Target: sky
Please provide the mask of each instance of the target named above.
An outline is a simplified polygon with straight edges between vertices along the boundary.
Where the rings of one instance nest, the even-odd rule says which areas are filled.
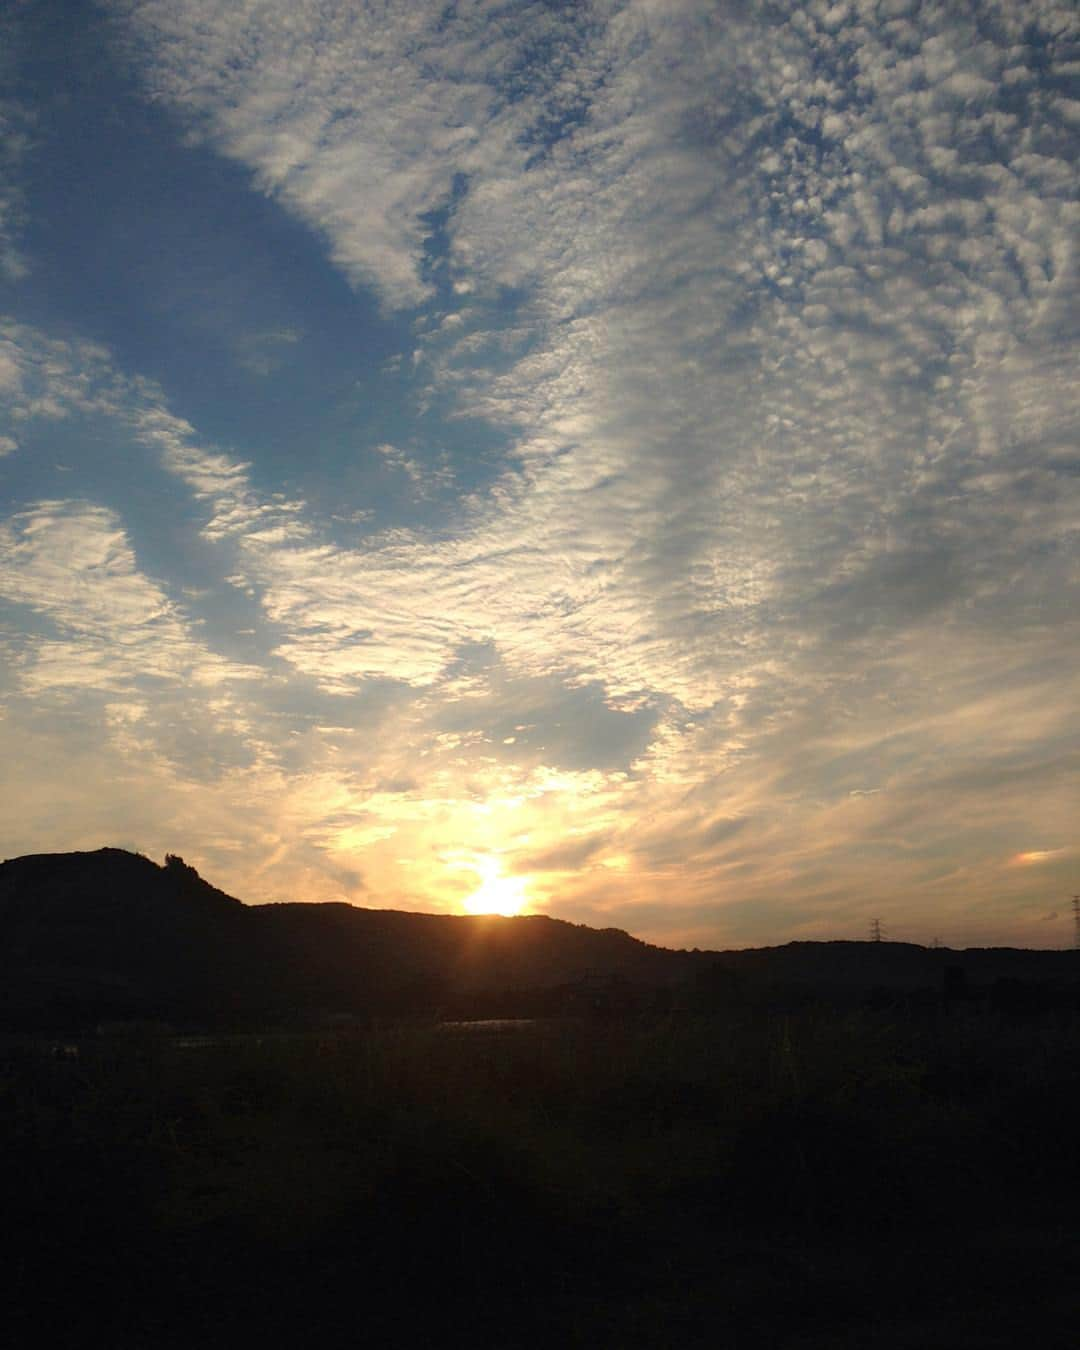
[[[1070,946],[1072,892],[1080,892],[1080,308],[1077,299],[1080,14],[1054,0],[858,0],[801,4],[676,0],[14,0],[0,22],[0,857],[111,845],[182,857],[245,901],[322,900],[436,912],[519,908],[680,946],[719,948],[867,936],[874,917],[893,940],[954,945]]]

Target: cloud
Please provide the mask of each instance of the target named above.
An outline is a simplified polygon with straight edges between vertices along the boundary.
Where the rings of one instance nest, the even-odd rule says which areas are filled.
[[[1055,849],[1029,850],[1016,854],[1010,860],[1010,864],[1016,866],[1029,866],[1045,864],[1063,858],[1077,850],[1069,848],[1057,848]]]
[[[148,382],[118,375],[101,349],[7,325],[0,336],[0,388],[14,423],[108,417],[189,493],[185,526],[259,617],[265,675],[331,732],[284,718],[269,728],[259,764],[272,764],[311,859],[361,857],[370,895],[401,899],[410,867],[442,904],[457,893],[430,870],[455,835],[520,867],[576,857],[580,873],[537,895],[568,913],[647,915],[678,886],[678,931],[755,934],[835,921],[861,933],[869,893],[930,924],[945,903],[977,934],[963,897],[993,890],[1020,925],[1024,869],[1001,866],[1040,839],[1073,840],[1078,582],[1077,179],[1073,106],[1060,95],[1077,20],[1067,7],[915,3],[883,16],[866,4],[734,10],[699,3],[286,5],[143,0],[115,5],[145,90],[192,134],[249,170],[255,185],[316,231],[343,276],[416,320],[411,412],[438,444],[437,416],[494,427],[507,449],[490,480],[425,471],[431,448],[381,429],[363,453],[430,510],[423,525],[392,526],[371,501],[340,503],[358,527],[347,543],[249,447],[219,445]],[[38,634],[19,679],[131,682],[136,670],[213,670],[164,583],[140,571],[120,516],[86,502],[38,500],[8,526],[8,594],[64,635]],[[79,623],[136,634],[124,667]],[[264,333],[248,354],[261,370],[279,345]]]
[[[799,12],[778,23],[690,6],[630,5],[594,8],[589,29],[553,28],[550,59],[519,97],[506,96],[516,40],[497,27],[490,57],[478,48],[478,10],[465,8],[436,34],[434,10],[418,5],[378,50],[379,74],[353,62],[368,16],[342,16],[332,33],[310,9],[298,11],[317,75],[284,91],[277,20],[246,50],[223,9],[189,27],[182,8],[140,7],[136,19],[154,85],[331,239],[334,258],[396,305],[432,299],[423,269],[422,220],[458,173],[466,185],[447,216],[448,269],[474,303],[420,350],[433,387],[516,435],[515,456],[489,495],[468,501],[440,534],[399,531],[348,553],[319,544],[244,552],[291,664],[334,688],[390,674],[424,688],[443,680],[461,643],[490,642],[523,675],[600,680],[613,705],[651,697],[711,721],[724,753],[707,766],[673,712],[647,761],[651,773],[733,786],[734,765],[769,761],[761,780],[831,797],[826,765],[842,762],[847,722],[862,728],[866,748],[842,792],[849,801],[895,757],[889,801],[933,760],[932,726],[979,725],[969,750],[978,764],[984,687],[1036,648],[1056,668],[1074,621],[1077,389],[1062,363],[1075,284],[1075,175],[1063,110],[1039,96],[1036,67],[1007,8],[998,13],[1001,41],[986,41],[950,6],[920,6],[919,25],[866,23],[861,9]],[[1067,688],[1048,682],[1044,716],[1008,728],[1035,748],[1067,724]],[[514,319],[525,340],[500,341],[506,318],[489,298],[510,286],[525,297]],[[1060,61],[1061,28],[1050,10],[1034,17],[1042,61]],[[240,81],[223,82],[226,54],[247,50]],[[326,114],[331,87],[346,110],[340,126]],[[197,74],[177,93],[181,53]],[[468,131],[439,139],[456,118]]]
[[[524,856],[517,859],[515,865],[521,873],[543,872],[577,872],[599,853],[608,842],[607,835],[589,835],[582,838],[562,842],[539,853]]]
[[[119,415],[133,386],[116,374],[109,352],[99,344],[77,338],[70,339],[52,336],[37,328],[0,314],[0,404],[14,428],[36,419],[63,420],[75,413]]]
[[[257,677],[259,672],[239,667],[215,656],[193,638],[181,612],[158,584],[141,573],[119,520],[111,510],[82,501],[42,501],[0,526],[0,596],[48,620],[48,627],[27,639],[18,662],[21,686],[32,694],[63,687],[123,691],[142,677],[212,686],[227,680]]]
[[[122,6],[152,91],[182,111],[222,152],[252,167],[259,184],[328,237],[332,259],[356,282],[376,286],[390,305],[415,305],[430,297],[433,287],[422,275],[427,216],[450,200],[454,179],[476,151],[481,127],[496,128],[499,120],[491,71],[510,73],[525,44],[555,22],[513,8],[465,5],[450,35],[441,29],[442,7],[431,2],[397,7],[388,15],[366,6],[341,6],[329,12],[312,3],[247,11],[210,2],[179,7],[150,3]]]
[[[453,482],[453,473],[444,460],[433,468],[425,464],[402,448],[388,443],[375,445],[375,453],[379,455],[390,470],[404,475],[413,491],[418,497],[425,498],[436,492],[450,488]]]
[[[288,359],[289,349],[302,340],[303,334],[297,330],[288,328],[278,328],[246,334],[235,343],[236,356],[239,364],[251,374],[261,377],[268,377],[282,367]]]

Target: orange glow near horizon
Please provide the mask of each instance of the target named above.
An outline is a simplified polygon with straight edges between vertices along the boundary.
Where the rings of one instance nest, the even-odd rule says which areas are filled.
[[[498,861],[492,858],[476,859],[472,865],[482,878],[480,886],[462,901],[463,912],[473,915],[494,914],[511,917],[522,913],[528,903],[525,878],[518,876],[502,876]]]

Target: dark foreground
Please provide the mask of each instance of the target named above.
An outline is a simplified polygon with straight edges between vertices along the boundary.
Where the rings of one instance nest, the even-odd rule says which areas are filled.
[[[3,1218],[14,1257],[0,1268],[0,1298],[12,1345],[141,1347],[276,1346],[674,1347],[909,1348],[1075,1347],[1080,1341],[1080,1017],[1056,1012],[1008,1019],[982,1012],[846,1012],[810,1009],[794,1014],[748,1013],[646,1020],[553,1022],[474,1029],[407,1026],[198,1044],[148,1034],[80,1042],[77,1057],[52,1057],[40,1041],[11,1042],[0,1054]]]

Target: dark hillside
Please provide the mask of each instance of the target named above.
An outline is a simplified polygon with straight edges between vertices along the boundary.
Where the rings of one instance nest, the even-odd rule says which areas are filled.
[[[959,971],[970,990],[987,987],[1000,980],[1039,981],[1073,981],[1080,977],[1080,952],[1004,948],[967,949],[931,948],[900,942],[830,941],[826,942],[793,942],[783,946],[710,954],[715,967],[760,985],[814,988],[819,991],[839,993],[874,989],[902,991],[942,989],[946,970]]]
[[[413,1005],[427,1009],[470,996],[529,990],[549,990],[591,978],[621,978],[633,984],[653,988],[686,980],[693,970],[691,955],[649,946],[619,930],[596,930],[544,917],[452,916],[358,909],[347,905],[278,904],[258,907],[258,944],[268,959],[286,967],[288,988],[297,1001],[347,1009],[373,1001],[404,1010]]]
[[[1080,953],[1003,949],[952,951],[898,943],[810,942],[735,952],[678,952],[652,946],[616,929],[598,930],[539,915],[514,918],[438,915],[361,909],[344,904],[279,904],[248,906],[208,884],[178,857],[168,856],[165,866],[115,848],[93,852],[27,856],[0,864],[0,1026],[10,1029],[74,1028],[109,1020],[147,1019],[186,1025],[233,1026],[302,1021],[338,1014],[508,1015],[581,1010],[672,1007],[777,1006],[813,999],[846,1002],[911,995],[934,1000],[947,988],[960,1001],[994,991],[1002,1008],[1017,1009],[1076,998]]]
[[[297,1018],[336,1012],[367,1013],[456,1010],[464,999],[552,989],[593,977],[655,988],[689,978],[691,955],[651,947],[618,930],[595,930],[539,916],[512,919],[366,910],[343,904],[285,904],[247,906],[209,885],[178,858],[170,857],[164,866],[115,848],[95,852],[30,856],[0,863],[0,1024],[15,1029],[74,1026],[104,1020],[151,1019],[208,1025]]]
[[[207,883],[177,857],[160,867],[147,858],[116,849],[102,849],[95,852],[28,856],[0,863],[0,972],[4,977],[0,1016],[8,1024],[38,1020],[47,1025],[115,1018],[158,1018],[187,1017],[232,1003],[244,963],[247,911],[242,904]]]

